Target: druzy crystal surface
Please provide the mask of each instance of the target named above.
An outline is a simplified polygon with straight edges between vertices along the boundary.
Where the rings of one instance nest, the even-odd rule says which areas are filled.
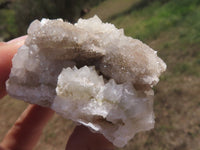
[[[103,23],[96,15],[92,18],[88,19],[79,19],[77,23],[73,25],[60,19],[53,20],[43,19],[40,21],[36,20],[32,22],[28,29],[28,37],[13,59],[13,65],[9,79],[7,82],[7,92],[14,97],[35,104],[51,108],[64,117],[84,125],[97,132],[101,133],[116,146],[123,147],[137,132],[152,129],[154,125],[153,100],[153,92],[152,87],[158,83],[160,74],[166,69],[165,63],[158,57],[156,52],[148,46],[140,41],[124,35],[123,29],[117,29],[114,25],[107,23]]]

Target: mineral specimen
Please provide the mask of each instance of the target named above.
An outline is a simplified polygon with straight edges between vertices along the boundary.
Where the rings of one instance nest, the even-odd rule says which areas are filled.
[[[74,25],[59,19],[55,20],[43,19],[40,21],[36,20],[32,22],[28,30],[28,37],[13,59],[13,65],[9,79],[7,82],[7,90],[10,95],[28,102],[51,108],[64,117],[89,127],[93,130],[101,133],[116,146],[123,147],[137,132],[152,129],[154,125],[153,100],[153,92],[152,87],[158,83],[160,74],[166,69],[166,65],[157,55],[155,51],[140,41],[124,35],[123,29],[117,29],[114,25],[107,23],[103,23],[96,15],[92,18],[88,19],[81,19]]]

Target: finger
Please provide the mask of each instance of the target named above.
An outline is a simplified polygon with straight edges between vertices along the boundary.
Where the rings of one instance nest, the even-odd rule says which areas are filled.
[[[27,35],[26,35],[19,37],[11,40],[5,43],[8,44],[14,43],[16,45],[20,45],[21,47],[21,43],[24,43],[23,40],[24,42],[27,37]]]
[[[7,150],[5,149],[4,148],[0,146],[0,150]]]
[[[113,144],[106,139],[105,138],[102,134],[98,133],[94,133],[90,131],[87,127],[80,125],[82,126],[77,126],[72,134],[69,139],[66,148],[66,150],[114,150],[114,148]]]
[[[11,61],[14,55],[17,51],[19,47],[23,45],[25,40],[27,36],[22,36],[22,37],[12,40],[6,43],[7,42],[1,42],[0,45],[0,98],[2,98],[6,93],[5,83],[9,76],[10,71],[12,66],[12,61]]]
[[[36,144],[39,139],[40,136],[44,127],[47,123],[49,119],[53,116],[54,112],[51,109],[43,107],[36,105],[29,105],[27,108],[18,119],[13,126],[8,132],[6,136],[4,138],[1,144],[2,147],[6,149],[15,150],[31,150]]]

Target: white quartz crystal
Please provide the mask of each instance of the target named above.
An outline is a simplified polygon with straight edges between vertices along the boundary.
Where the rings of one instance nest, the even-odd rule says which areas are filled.
[[[36,20],[32,22],[28,30],[28,37],[13,59],[13,65],[9,79],[7,82],[7,92],[12,96],[34,104],[49,107],[56,111],[64,117],[71,119],[101,133],[116,146],[123,147],[137,132],[151,129],[154,125],[153,102],[153,92],[151,88],[159,82],[159,76],[166,69],[166,65],[157,55],[155,51],[140,41],[124,35],[123,29],[117,29],[114,25],[107,23],[103,23],[96,15],[92,18],[88,19],[80,19],[77,23],[73,25],[60,19],[55,20],[43,19],[40,21]]]
[[[77,67],[64,69],[61,73],[58,78],[58,82],[56,90],[57,95],[52,105],[52,109],[61,114],[63,117],[68,118],[85,125],[93,129],[102,133],[103,135],[117,146],[122,147],[133,137],[135,133],[143,130],[147,130],[153,128],[154,124],[154,117],[152,107],[153,102],[151,95],[140,95],[134,88],[131,83],[116,84],[114,80],[110,79],[107,83],[104,83],[102,76],[99,76],[93,67],[87,68],[89,67],[85,66],[79,69],[75,68]]]

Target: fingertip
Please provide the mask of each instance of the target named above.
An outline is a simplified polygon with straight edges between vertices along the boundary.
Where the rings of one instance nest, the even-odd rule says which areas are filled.
[[[21,45],[22,41],[23,43],[27,37],[27,35],[26,35],[19,37],[11,40],[7,42],[6,43],[7,44],[15,44],[13,43],[20,45]],[[4,43],[4,44],[5,44],[5,43]]]
[[[0,46],[5,45],[7,43],[3,42],[0,42]]]

